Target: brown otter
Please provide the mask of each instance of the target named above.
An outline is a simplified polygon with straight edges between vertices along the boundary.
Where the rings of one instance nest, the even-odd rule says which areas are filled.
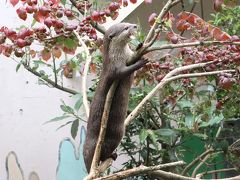
[[[112,100],[106,132],[104,143],[101,151],[100,160],[103,161],[110,157],[119,144],[124,133],[124,121],[126,114],[128,104],[128,100],[130,88],[133,80],[133,72],[138,69],[144,66],[148,61],[144,59],[141,59],[134,64],[127,66],[127,61],[132,57],[133,53],[128,44],[130,37],[136,30],[137,26],[133,24],[125,23],[120,23],[110,27],[106,32],[104,37],[103,44],[104,48],[103,57],[104,55],[103,68],[100,76],[100,80],[98,85],[92,102],[90,108],[90,112],[87,127],[86,139],[84,145],[83,152],[85,164],[88,172],[90,171],[91,164],[99,134],[100,130],[101,120],[104,108],[106,97],[109,90],[114,81],[115,80],[119,80],[118,87],[117,87]]]

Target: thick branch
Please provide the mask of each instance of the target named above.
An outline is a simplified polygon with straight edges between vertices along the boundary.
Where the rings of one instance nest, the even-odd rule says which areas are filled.
[[[127,170],[112,174],[112,175],[107,176],[100,178],[95,179],[97,180],[117,180],[122,179],[136,175],[140,174],[144,174],[153,171],[168,167],[176,166],[180,166],[185,164],[185,162],[181,161],[177,161],[179,162],[175,162],[164,164],[159,165],[155,166],[148,167],[144,166],[141,166]]]
[[[24,64],[23,65],[25,69],[26,69],[33,74],[40,78],[44,81],[51,85],[55,88],[56,88],[65,92],[67,92],[74,95],[78,93],[77,91],[61,86],[58,84],[57,84],[53,81],[47,78],[42,77],[42,75],[38,72],[34,70],[28,66]]]
[[[91,26],[93,27],[98,31],[103,34],[105,34],[106,29],[102,26],[97,23],[96,23],[92,21],[90,21]],[[70,0],[70,1],[75,8],[76,6],[76,9],[78,9],[79,12],[83,15],[84,15],[84,12],[81,10],[77,8],[77,4],[78,3],[74,0]]]
[[[87,82],[86,84],[88,72],[90,66],[91,60],[91,56],[88,48],[85,43],[76,31],[74,31],[74,33],[78,39],[82,46],[86,54],[86,61],[85,63],[84,70],[82,78],[82,88],[83,100],[83,104],[85,108],[85,111],[88,118],[89,116],[90,109],[89,106],[87,96]]]
[[[95,149],[94,156],[92,161],[90,173],[88,177],[85,179],[90,179],[94,177],[94,178],[98,176],[101,172],[97,171],[97,169],[100,157],[101,149],[101,147],[104,141],[107,125],[110,109],[113,96],[114,96],[115,90],[118,84],[118,81],[115,81],[108,92],[106,99],[105,106],[104,104],[104,109],[101,121],[101,126],[99,135],[97,144]]]

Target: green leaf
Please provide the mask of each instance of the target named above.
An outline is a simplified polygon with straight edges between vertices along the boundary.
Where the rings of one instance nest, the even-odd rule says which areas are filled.
[[[31,27],[33,27],[37,22],[34,18],[31,24]]]
[[[65,7],[66,4],[66,0],[61,0],[61,2]]]
[[[75,104],[74,107],[75,111],[78,111],[82,105],[83,104],[82,99],[81,97]]]
[[[16,71],[17,73],[22,64],[20,62],[16,67]]]
[[[60,105],[60,107],[62,110],[62,111],[72,114],[74,112],[72,108],[70,106],[64,105]]]
[[[195,118],[191,112],[188,112],[185,116],[185,126],[186,126],[190,129],[193,127],[194,119]]]
[[[47,123],[61,121],[61,120],[71,117],[68,115],[61,115],[63,116],[56,117],[46,122],[45,125]]]
[[[140,142],[143,143],[146,139],[148,135],[148,131],[146,129],[142,129],[139,136]]]
[[[71,49],[75,47],[76,47],[76,41],[72,39],[68,38],[66,38],[66,40],[65,38],[63,42],[64,44],[67,48]]]
[[[189,108],[193,107],[193,105],[192,101],[184,100],[182,100],[180,101],[176,104],[182,108],[182,109],[185,108]]]
[[[168,128],[164,129],[161,129],[155,130],[155,134],[156,133],[161,136],[172,136],[176,134],[176,132],[174,130],[170,129],[166,129]]]
[[[76,138],[78,130],[79,124],[79,120],[77,119],[73,121],[71,128],[71,134],[74,139]]]
[[[202,122],[202,125],[201,123],[200,127],[204,127],[211,126],[215,124],[219,124],[224,118],[223,114],[222,113],[217,116],[213,116],[212,120],[211,118],[210,121],[206,122]]]
[[[151,130],[147,131],[149,132],[150,138],[151,139],[153,144],[156,149],[158,149],[157,138],[156,134],[152,131]]]

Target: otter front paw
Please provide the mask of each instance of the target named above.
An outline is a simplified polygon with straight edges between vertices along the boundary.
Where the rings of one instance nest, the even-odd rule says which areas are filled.
[[[138,67],[142,67],[149,62],[146,58],[141,58],[141,59],[137,61],[137,64],[140,66]]]
[[[111,158],[115,161],[116,160],[118,155],[116,154],[118,153],[113,153],[110,155],[110,159]]]

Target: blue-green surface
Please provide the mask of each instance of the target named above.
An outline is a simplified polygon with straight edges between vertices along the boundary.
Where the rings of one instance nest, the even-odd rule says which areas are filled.
[[[82,153],[82,148],[85,137],[85,131],[83,127],[81,128],[80,139],[81,137],[80,145],[79,149],[75,149],[73,144],[71,140],[68,138],[62,141],[60,145],[59,152],[59,162],[57,170],[57,180],[82,180],[87,174],[84,163]]]

